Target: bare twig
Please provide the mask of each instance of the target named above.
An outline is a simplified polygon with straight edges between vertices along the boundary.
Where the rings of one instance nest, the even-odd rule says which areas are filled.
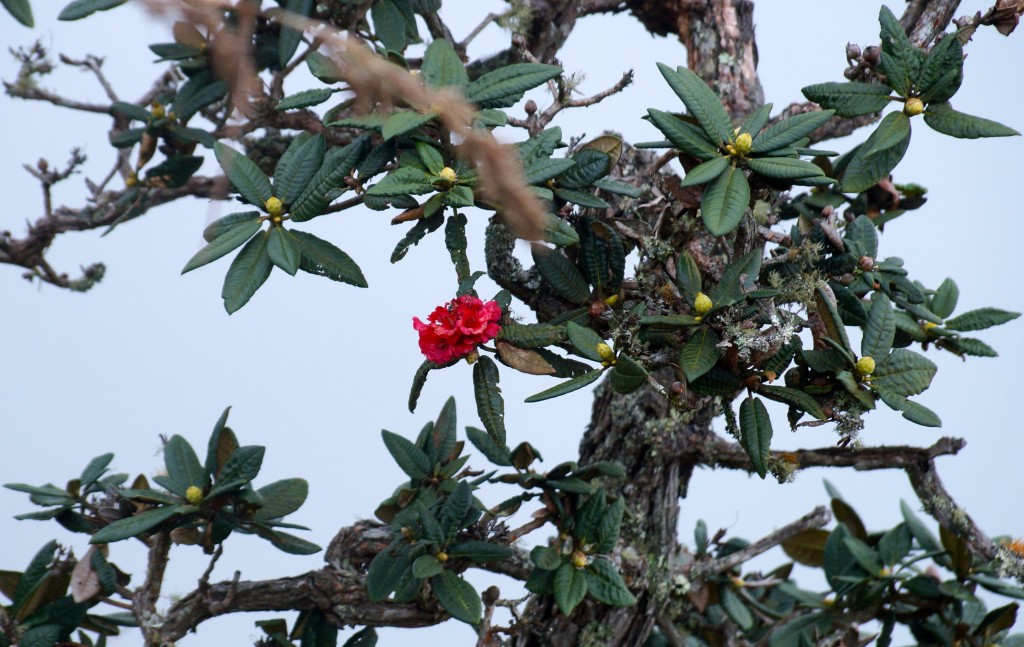
[[[95,75],[98,81],[103,88],[108,98],[113,102],[119,101],[118,97],[112,86],[106,78],[101,69],[104,59],[91,55],[87,55],[83,60],[76,60],[61,54],[60,59],[63,63],[74,66],[87,68]]]

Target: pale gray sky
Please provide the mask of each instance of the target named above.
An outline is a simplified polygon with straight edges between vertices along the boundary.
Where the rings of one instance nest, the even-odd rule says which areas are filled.
[[[162,468],[158,435],[179,433],[201,448],[222,408],[233,405],[230,422],[243,444],[267,445],[267,457],[257,485],[296,475],[310,480],[310,498],[293,519],[314,529],[303,536],[326,547],[337,528],[369,515],[403,478],[379,440],[381,427],[412,436],[452,393],[459,403],[460,425],[476,423],[469,367],[463,364],[430,376],[415,416],[405,410],[410,379],[421,360],[410,320],[452,297],[455,284],[441,240],[428,239],[394,267],[387,258],[404,229],[387,225],[392,214],[357,210],[315,220],[303,228],[333,241],[359,261],[371,287],[365,291],[303,274],[293,279],[277,271],[244,309],[228,318],[219,298],[225,260],[181,277],[180,268],[200,245],[205,222],[234,210],[230,205],[192,201],[164,207],[102,238],[95,232],[61,236],[49,254],[54,266],[69,271],[98,260],[109,266],[106,279],[86,296],[24,283],[17,268],[0,267],[5,367],[0,398],[5,410],[0,457],[1,482],[64,483],[96,455],[115,450],[114,470],[150,474]],[[1016,190],[1024,167],[1022,138],[964,141],[941,137],[916,122],[913,143],[897,177],[929,187],[929,204],[886,227],[879,254],[902,256],[913,277],[932,287],[951,275],[961,287],[960,311],[985,306],[1024,311],[1024,296],[1016,276],[1014,245],[1024,233]],[[1002,357],[961,362],[950,354],[928,352],[941,369],[921,401],[943,417],[942,430],[923,429],[879,410],[868,416],[863,442],[929,444],[942,435],[963,436],[970,443],[960,457],[940,462],[941,475],[956,498],[990,534],[1024,535],[1024,509],[1016,503],[1024,438],[1016,429],[1017,374],[1024,357],[1019,320],[981,335]],[[564,113],[558,122],[567,137],[616,129],[632,142],[661,138],[641,117],[648,107],[679,110],[679,102],[660,78],[654,62],[684,64],[684,50],[674,41],[652,38],[628,17],[594,17],[580,22],[560,56],[568,72],[584,71],[583,93],[600,92],[632,67],[635,85],[593,109]],[[756,12],[761,77],[769,100],[779,108],[799,99],[802,85],[841,78],[845,42],[877,43],[876,4],[773,1],[759,3]],[[105,175],[114,156],[105,142],[107,119],[4,98],[0,101],[4,201],[0,227],[18,234],[42,212],[38,186],[19,166],[43,156],[60,166],[73,146],[83,146],[91,178]],[[159,70],[145,44],[170,41],[169,25],[154,22],[129,6],[70,25],[54,20],[62,3],[35,1],[35,33],[0,16],[3,46],[28,45],[36,34],[56,53],[107,55],[106,70],[125,100],[140,95]],[[733,474],[701,471],[695,478],[682,512],[682,539],[689,542],[696,519],[752,540],[826,502],[821,471],[803,473],[789,486]],[[1024,38],[982,30],[968,48],[964,86],[953,101],[957,109],[1021,128]],[[585,392],[534,405],[517,404],[552,382],[502,370],[510,443],[528,439],[542,451],[549,466],[574,457],[591,401]],[[0,532],[5,550],[0,569],[22,569],[41,544],[54,537],[84,553],[85,539],[50,523],[13,521],[12,515],[34,509],[21,494],[0,489]],[[835,472],[827,475],[874,529],[899,521],[899,498],[914,499],[903,474]],[[238,568],[245,580],[289,575],[319,567],[323,558],[285,556],[257,538],[241,537],[230,540],[213,578],[226,579]],[[258,633],[251,622],[274,614],[231,616],[206,623],[184,645],[236,644]],[[174,548],[166,595],[188,593],[206,564],[197,548]],[[504,3],[448,0],[444,14],[457,37],[465,34],[488,12]],[[782,407],[776,407],[776,447],[830,446],[836,435],[824,428],[787,432]],[[94,79],[77,70],[62,70],[43,82],[78,98],[103,100]],[[453,622],[415,634],[420,644],[473,644],[467,627]],[[113,559],[141,579],[141,548],[126,542],[113,546]],[[508,36],[493,26],[476,39],[471,54],[487,53],[505,46]],[[473,269],[480,268],[484,213],[469,215]],[[57,189],[56,201],[77,206],[86,192],[78,178]],[[399,630],[384,630],[380,645],[403,645],[413,637]],[[16,71],[10,57],[2,57],[0,77],[10,80]],[[496,489],[482,492],[488,502],[508,495]],[[132,633],[112,645],[138,644]],[[963,14],[987,8],[964,2]],[[842,151],[859,139],[829,144]]]

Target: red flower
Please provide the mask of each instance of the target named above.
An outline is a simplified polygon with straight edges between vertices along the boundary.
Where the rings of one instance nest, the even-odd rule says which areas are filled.
[[[421,351],[429,361],[439,364],[444,364],[471,354],[475,351],[476,347],[494,338],[500,330],[499,322],[501,315],[501,307],[494,301],[483,302],[479,298],[469,295],[463,295],[434,310],[428,317],[428,323],[424,323],[417,318],[412,319],[414,327],[419,333],[419,344]]]

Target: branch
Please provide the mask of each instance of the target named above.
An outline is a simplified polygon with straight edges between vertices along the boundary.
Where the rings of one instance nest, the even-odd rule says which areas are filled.
[[[827,122],[809,135],[809,146],[819,142],[848,136],[860,128],[879,121],[882,113],[876,113],[849,118],[837,116],[833,117]],[[767,126],[773,125],[784,119],[801,114],[815,111],[820,109],[818,105],[812,102],[805,102],[801,103],[792,103],[777,115],[771,119]]]
[[[813,528],[820,528],[831,521],[833,515],[825,508],[819,505],[811,512],[797,520],[779,529],[744,548],[719,559],[698,561],[689,565],[689,577],[693,579],[705,579],[710,576],[730,570],[769,550],[805,530]]]
[[[614,14],[623,12],[629,9],[625,0],[582,0],[578,12],[579,17],[590,15],[607,13]]]

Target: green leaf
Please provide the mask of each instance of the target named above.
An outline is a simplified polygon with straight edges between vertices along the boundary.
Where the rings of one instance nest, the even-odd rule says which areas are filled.
[[[282,518],[298,510],[304,503],[308,495],[308,484],[305,479],[297,478],[290,478],[277,481],[260,488],[257,492],[262,500],[262,505],[254,514],[255,519],[263,521],[278,519]]]
[[[733,129],[731,119],[717,96],[700,77],[685,67],[679,67],[674,70],[666,65],[658,63],[659,70],[671,88],[683,102],[688,112],[697,119],[701,128],[716,147],[723,142],[728,141]]]
[[[0,2],[9,13],[13,17],[24,26],[29,27],[34,27],[34,20],[30,4],[28,0],[0,0]]]
[[[963,47],[958,33],[945,35],[928,53],[915,84],[917,92],[924,103],[928,104],[948,101],[957,91],[962,83],[964,58]]]
[[[873,155],[866,154],[873,145],[874,133],[858,148],[843,172],[841,191],[859,193],[872,187],[879,181],[886,178],[889,174],[903,158],[909,145],[911,138],[908,130],[907,136],[900,142]],[[894,115],[899,115],[904,113],[890,113]]]
[[[940,417],[930,409],[921,404],[908,399],[904,399],[901,405],[900,409],[904,418],[919,425],[929,427],[941,427],[942,425]]]
[[[886,565],[892,566],[897,564],[903,560],[909,553],[912,547],[912,536],[908,528],[906,523],[900,523],[893,528],[885,532],[879,540],[878,545],[879,556]]]
[[[173,435],[164,447],[164,458],[168,476],[175,486],[171,491],[180,496],[185,496],[189,487],[194,486],[202,488],[207,484],[207,479],[202,467],[194,450],[186,440],[179,435]]]
[[[473,503],[473,487],[465,480],[458,482],[455,488],[442,505],[439,515],[440,528],[442,533],[442,544],[447,544],[451,542],[459,531],[466,525],[464,521]]]
[[[271,182],[258,166],[244,155],[218,141],[214,148],[216,157],[229,180],[245,201],[264,210],[267,201],[273,194]]]
[[[441,37],[431,42],[424,53],[421,74],[426,84],[430,87],[437,89],[445,87],[464,88],[468,83],[468,76],[462,61],[450,43]]]
[[[950,330],[962,332],[982,330],[1011,321],[1020,317],[1020,313],[1001,310],[996,308],[986,307],[963,313],[945,322],[944,327]]]
[[[553,192],[557,196],[563,200],[588,208],[599,209],[607,209],[611,206],[603,199],[586,191],[564,188],[555,188]]]
[[[301,259],[301,250],[298,242],[289,230],[279,226],[270,227],[267,245],[267,253],[272,263],[293,277],[298,270]]]
[[[486,430],[497,446],[504,447],[506,443],[506,431],[504,421],[504,402],[498,385],[500,377],[496,364],[489,357],[481,356],[473,367],[473,382],[478,414]]]
[[[938,540],[930,530],[914,513],[904,500],[900,501],[901,512],[907,527],[922,549],[927,552],[939,552],[944,550]]]
[[[377,633],[373,627],[367,627],[355,633],[346,641],[342,647],[376,647],[377,641]]]
[[[414,578],[425,579],[439,574],[444,570],[441,564],[434,555],[425,554],[416,558],[412,564],[412,573]]]
[[[653,123],[666,137],[673,146],[683,152],[700,160],[708,160],[720,155],[717,145],[711,142],[700,128],[669,113],[649,108],[648,113]]]
[[[944,319],[950,316],[956,308],[959,297],[959,289],[955,282],[950,278],[946,278],[940,285],[935,292],[928,306],[931,311],[939,317]]]
[[[765,157],[763,158],[752,158],[747,161],[748,168],[762,176],[775,179],[788,180],[804,179],[814,177],[824,177],[824,172],[820,167],[810,162],[798,159],[785,157]]]
[[[524,182],[529,185],[539,184],[562,174],[575,166],[576,162],[573,159],[561,158],[552,159],[548,158],[538,160],[523,169],[524,177]]]
[[[808,136],[819,127],[823,125],[835,114],[835,110],[821,110],[800,114],[783,120],[765,129],[761,134],[754,138],[751,152],[756,154],[785,148]]]
[[[437,175],[445,168],[445,161],[440,151],[434,146],[425,142],[416,142],[416,150],[419,157],[430,173]]]
[[[913,82],[919,77],[922,53],[914,47],[900,23],[889,9],[883,5],[880,11],[879,18],[881,29],[880,35],[882,48],[882,53],[879,67],[886,76],[887,82],[898,94],[905,97],[909,95]]]
[[[859,154],[866,156],[873,156],[897,146],[904,140],[910,136],[910,118],[903,112],[891,112],[884,117],[876,129],[865,143]]]
[[[227,312],[231,314],[242,308],[262,285],[270,275],[273,265],[267,253],[268,235],[266,231],[259,231],[242,249],[233,261],[225,277],[221,295]]]
[[[701,213],[704,224],[710,233],[715,236],[723,236],[736,229],[747,209],[750,198],[750,188],[743,171],[735,166],[731,166],[714,180],[704,191],[701,203]]]
[[[79,20],[99,11],[103,11],[111,9],[125,3],[128,0],[75,0],[64,7],[58,16],[58,20],[67,21]]]
[[[35,554],[24,572],[20,575],[12,597],[9,592],[4,593],[12,599],[14,613],[18,612],[25,603],[29,601],[49,574],[50,566],[57,550],[57,544],[56,540],[51,540],[39,549]]]
[[[394,0],[378,0],[373,5],[370,12],[373,20],[374,33],[386,49],[399,53],[405,50],[407,42],[406,35],[406,22],[401,10]]]
[[[851,364],[853,364],[853,351],[845,329],[845,325],[838,311],[838,305],[834,295],[826,285],[815,288],[815,301],[816,311],[823,324],[829,339],[836,343],[842,350],[841,351]]]
[[[811,395],[799,390],[786,387],[774,386],[765,384],[760,386],[758,390],[759,394],[767,398],[790,405],[809,414],[813,417],[819,420],[826,420],[827,417],[821,409],[817,402]]]
[[[301,257],[298,268],[308,273],[326,277],[333,280],[350,284],[359,287],[367,287],[366,281],[359,267],[347,254],[330,243],[308,233],[289,229],[288,233]]]
[[[259,474],[265,453],[265,446],[239,446],[231,454],[219,472],[216,485],[210,492],[210,496],[214,496],[214,492],[223,491],[228,484],[235,483],[245,484],[250,482]]]
[[[829,532],[818,528],[809,528],[799,532],[781,543],[781,545],[786,555],[802,565],[816,567],[822,567],[824,556],[824,548],[830,534]]]
[[[860,567],[870,574],[876,575],[882,570],[882,564],[876,552],[863,541],[856,537],[847,537],[843,540],[847,548]]]
[[[526,91],[536,87],[562,74],[562,68],[552,65],[529,63],[519,63],[502,67],[481,76],[470,83],[466,88],[466,98],[469,102],[477,104],[484,108],[497,108],[508,107],[517,102]]]
[[[847,225],[843,231],[844,239],[849,247],[856,248],[855,252],[873,259],[877,257],[878,251],[878,236],[876,226],[868,216],[862,214]]]
[[[1019,132],[997,122],[959,112],[953,109],[949,103],[934,103],[928,105],[924,115],[925,123],[938,132],[957,138],[970,139],[989,137],[1020,136]]]
[[[428,457],[421,449],[404,437],[386,430],[381,430],[384,444],[400,468],[413,479],[418,480],[426,478],[430,475],[432,466]]]
[[[274,175],[274,194],[286,206],[290,206],[301,194],[306,186],[321,167],[324,157],[325,141],[322,135],[312,136],[305,132],[296,136],[278,162]]]
[[[804,87],[802,91],[805,97],[809,100],[817,103],[824,108],[834,109],[837,115],[845,117],[852,117],[875,113],[883,110],[888,104],[891,90],[886,84],[876,83],[848,82],[849,83],[829,82]]]
[[[80,484],[80,489],[84,492],[100,478],[107,470],[108,466],[114,457],[114,453],[106,453],[92,459],[83,470],[79,478]]]
[[[181,272],[183,274],[214,261],[236,249],[251,238],[262,227],[258,212],[245,212],[230,215],[211,224],[206,230],[214,232],[218,235],[195,254],[186,264]]]
[[[739,133],[745,133],[749,134],[753,137],[758,135],[770,118],[770,114],[773,104],[768,103],[761,106],[747,115],[739,129]]]
[[[402,539],[398,539],[375,556],[368,569],[366,579],[367,593],[371,602],[378,602],[386,598],[390,595],[409,572],[412,562]]]
[[[871,384],[881,390],[885,390],[905,397],[920,393],[927,389],[937,370],[936,366],[932,361],[917,353],[906,349],[896,349],[880,361],[876,360],[876,367],[871,379]]]
[[[689,304],[692,304],[696,296],[702,289],[702,278],[698,267],[694,259],[687,250],[683,250],[678,256],[676,264],[676,282],[681,292]]]
[[[229,85],[224,81],[220,80],[210,71],[203,71],[192,77],[181,86],[173,101],[172,109],[181,123],[187,123],[199,110],[224,98],[229,89]]]
[[[329,150],[324,157],[323,164],[306,185],[302,192],[290,206],[290,213],[294,222],[306,221],[320,215],[329,202],[329,195],[351,172],[354,167],[363,157],[368,147],[369,138],[364,136],[341,148],[336,147]]]
[[[492,463],[499,466],[511,466],[512,462],[509,457],[509,451],[507,447],[502,445],[498,445],[491,436],[483,430],[467,426],[466,429],[467,436],[472,444]]]
[[[537,402],[556,397],[581,389],[589,385],[598,379],[604,370],[599,369],[585,373],[528,397],[524,401],[530,403]]]
[[[636,603],[636,597],[631,593],[612,562],[606,559],[597,557],[586,567],[585,574],[588,593],[599,602],[612,606],[629,606]]]
[[[679,363],[689,383],[694,381],[709,371],[717,362],[721,352],[717,345],[720,341],[714,330],[707,326],[703,326],[692,334],[680,352]]]
[[[724,586],[719,589],[720,593],[720,601],[723,609],[728,617],[744,632],[750,631],[754,627],[755,621],[753,614],[747,606],[743,603],[738,595],[728,586]]]
[[[583,600],[587,593],[588,587],[588,582],[583,570],[574,567],[571,563],[565,562],[555,572],[553,584],[555,602],[562,613],[567,616],[571,615],[576,606]]]
[[[865,357],[880,358],[887,356],[892,346],[896,332],[893,308],[890,300],[882,291],[873,292],[871,299],[872,305],[868,314],[868,321],[863,334],[861,346],[861,355]]]
[[[728,168],[730,161],[728,157],[719,156],[702,163],[690,170],[680,184],[681,187],[693,186],[706,183],[711,181],[718,177]]]
[[[580,244],[580,240],[579,236],[574,228],[562,218],[552,213],[546,213],[542,231],[543,239],[547,242],[554,244],[561,247],[567,247]]]
[[[111,543],[143,534],[178,514],[182,506],[162,506],[140,512],[129,517],[115,521],[95,533],[90,539],[91,544]]]
[[[522,324],[510,323],[503,326],[497,338],[508,342],[520,348],[528,349],[539,348],[561,343],[568,339],[567,331],[564,326],[545,324]]]
[[[626,394],[631,393],[636,390],[646,382],[649,374],[643,366],[631,358],[625,355],[619,355],[610,375],[610,383],[613,390],[621,394]]]
[[[980,340],[971,338],[961,337],[944,340],[945,346],[955,352],[978,357],[997,357],[998,353],[991,347]]]
[[[740,407],[739,416],[741,435],[741,444],[748,455],[755,470],[763,480],[766,476],[768,459],[770,454],[770,445],[773,433],[771,422],[767,411],[762,401],[751,396],[743,400]]]
[[[53,647],[59,643],[61,634],[65,631],[60,625],[54,624],[44,624],[31,627],[22,634],[17,643],[18,647]]]
[[[285,553],[297,555],[312,555],[323,550],[318,545],[296,536],[280,531],[274,530],[266,535],[265,538],[269,539],[274,546]]]
[[[612,156],[599,150],[591,149],[583,149],[575,154],[572,158],[575,164],[558,177],[557,184],[563,188],[578,189],[585,189],[609,173],[613,164]]]
[[[473,586],[450,570],[445,570],[430,580],[433,588],[434,594],[440,604],[453,618],[472,625],[479,623],[483,612],[481,600]]]
[[[367,195],[388,197],[412,194],[416,195],[428,193],[435,191],[431,178],[429,174],[417,168],[403,167],[392,172],[383,178],[366,192]]]
[[[515,553],[511,547],[483,541],[471,540],[456,545],[448,550],[449,557],[466,559],[478,563],[487,563],[500,561],[510,557]]]
[[[605,343],[603,338],[591,328],[579,325],[574,322],[570,321],[566,326],[568,337],[574,348],[583,356],[594,361],[600,362],[604,360],[598,349],[598,345]]]
[[[437,117],[436,113],[430,112],[423,114],[415,111],[407,110],[399,110],[394,113],[385,120],[382,129],[382,136],[385,141],[410,132],[432,121]]]
[[[315,51],[310,53],[306,60],[307,66],[311,74],[323,83],[331,84],[340,82],[344,80],[337,65],[327,56]]]
[[[302,33],[292,28],[282,25],[278,41],[278,62],[281,68],[285,68],[293,56],[301,41]],[[284,9],[298,16],[306,17],[310,15],[314,4],[314,0],[285,0]]]
[[[644,194],[646,190],[642,187],[635,186],[626,182],[605,177],[595,181],[593,186],[613,194],[634,198],[641,198]]]
[[[534,261],[539,272],[546,282],[562,297],[574,303],[583,303],[589,299],[590,291],[586,281],[572,262],[562,254],[545,246],[534,244],[531,248]]]

